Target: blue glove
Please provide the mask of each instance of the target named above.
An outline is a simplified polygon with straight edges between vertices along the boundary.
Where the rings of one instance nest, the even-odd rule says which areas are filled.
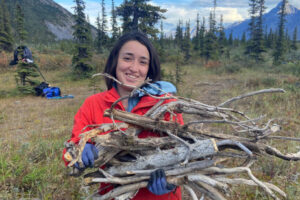
[[[175,185],[167,183],[166,178],[166,177],[165,173],[163,169],[158,169],[150,174],[150,179],[147,186],[148,190],[152,192],[153,194],[158,195],[162,195],[170,192],[174,190],[176,187]]]
[[[87,142],[82,153],[82,160],[85,168],[89,167],[93,167],[94,165],[94,160],[98,158],[98,154],[99,150],[92,144],[88,143]],[[83,169],[81,168],[80,168],[78,163],[77,161],[74,166],[79,169]]]

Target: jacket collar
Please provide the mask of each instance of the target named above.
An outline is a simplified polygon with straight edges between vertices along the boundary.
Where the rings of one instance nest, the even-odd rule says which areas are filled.
[[[149,96],[143,96],[138,103],[133,109],[131,112],[133,112],[138,109],[147,107],[151,107],[155,105],[159,100]],[[104,96],[104,101],[108,102],[106,103],[111,103],[111,104],[118,100],[120,97],[116,88],[113,87],[109,90],[108,90]],[[121,108],[125,110],[123,105],[122,105],[121,101],[117,103]]]

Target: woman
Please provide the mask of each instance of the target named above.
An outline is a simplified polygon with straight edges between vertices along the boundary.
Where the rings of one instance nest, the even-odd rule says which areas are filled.
[[[78,144],[80,131],[86,126],[93,124],[112,123],[112,119],[103,116],[104,111],[109,108],[117,100],[132,93],[133,87],[129,86],[140,86],[148,77],[156,87],[146,86],[142,88],[152,95],[163,95],[162,90],[169,93],[175,93],[176,89],[171,83],[160,81],[160,63],[157,54],[150,41],[145,34],[138,32],[132,32],[124,35],[120,38],[112,50],[107,61],[104,72],[114,77],[124,84],[119,84],[108,78],[106,78],[107,91],[93,95],[86,99],[84,103],[80,108],[74,118],[74,123],[71,140]],[[180,188],[166,182],[165,174],[163,170],[155,170],[151,175],[147,188],[141,188],[133,198],[135,200],[146,200],[150,199],[165,200],[181,200],[181,193]],[[159,100],[139,92],[137,95],[128,99],[127,98],[118,103],[114,108],[142,115],[144,115],[150,108],[156,104]],[[86,168],[93,166],[95,157],[93,156],[99,152],[93,144],[87,143],[82,154],[82,160]],[[154,137],[160,137],[157,133],[146,131],[142,131],[138,136],[139,138]],[[104,189],[104,184],[101,184],[99,193],[103,194],[107,192],[112,188]],[[178,115],[172,119],[182,124],[183,123],[181,115]],[[170,113],[165,114],[165,120],[170,120]],[[174,100],[165,100],[165,104]],[[156,89],[158,86],[161,90]]]

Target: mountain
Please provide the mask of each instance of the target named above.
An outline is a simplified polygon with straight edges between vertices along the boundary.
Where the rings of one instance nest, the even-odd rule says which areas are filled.
[[[23,10],[25,21],[25,29],[28,33],[27,42],[36,43],[46,43],[64,39],[73,39],[72,33],[73,33],[72,27],[74,23],[74,19],[72,13],[71,13],[52,0],[10,0],[6,1],[7,7],[9,11],[13,28],[17,27],[14,18],[15,20],[15,10],[16,4],[18,1]],[[91,32],[95,32],[94,27],[93,27]]]
[[[297,39],[300,40],[300,10],[290,4],[288,4],[286,8],[286,13],[287,13],[286,17],[285,28],[287,30],[290,37],[292,40],[295,27],[297,27]],[[280,12],[280,8],[282,3],[281,1],[277,6],[267,13],[263,15],[264,30],[265,29],[269,33],[270,29],[272,29],[273,33],[278,29],[279,17],[278,13]],[[226,36],[228,37],[232,31],[233,38],[237,38],[241,39],[242,36],[244,32],[246,33],[246,37],[249,38],[249,29],[248,31],[250,19],[248,19],[241,22],[237,22],[229,26],[225,29]]]

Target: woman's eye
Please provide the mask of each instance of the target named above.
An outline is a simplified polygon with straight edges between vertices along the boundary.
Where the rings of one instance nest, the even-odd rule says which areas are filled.
[[[141,61],[140,63],[143,65],[147,65],[149,63],[146,61]]]
[[[124,57],[123,59],[126,61],[130,61],[132,59],[129,57]]]

